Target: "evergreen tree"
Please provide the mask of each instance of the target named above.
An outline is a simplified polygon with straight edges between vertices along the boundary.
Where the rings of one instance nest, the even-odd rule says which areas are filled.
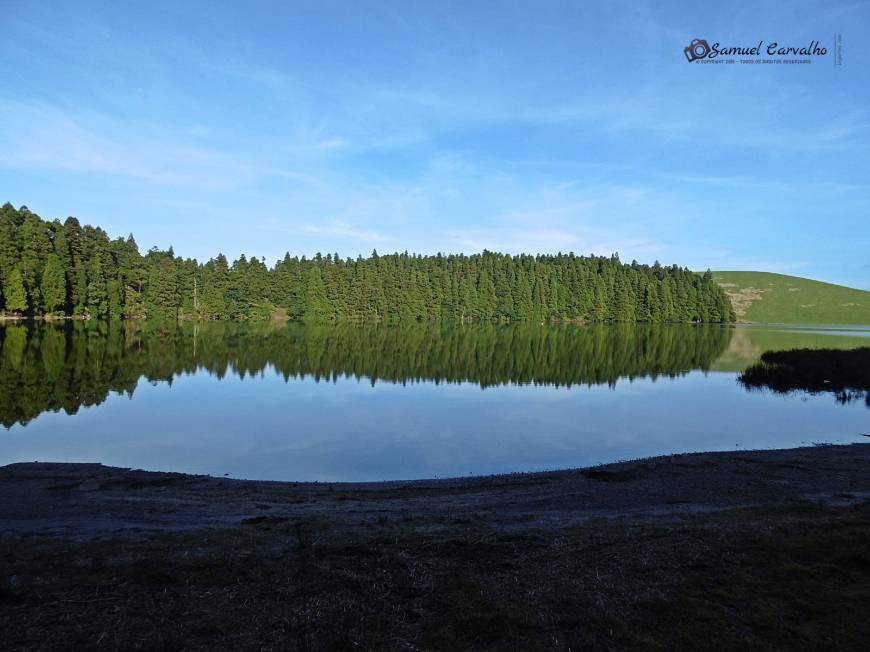
[[[88,314],[99,317],[104,317],[108,315],[108,293],[106,280],[101,261],[99,257],[93,257],[90,263],[88,272],[87,297],[87,304]]]
[[[335,254],[283,258],[270,268],[262,258],[242,256],[231,264],[222,254],[202,265],[195,260],[176,257],[173,251],[150,250],[142,256],[132,236],[110,240],[105,232],[68,217],[64,223],[44,221],[24,207],[17,210],[9,204],[0,207],[0,284],[13,287],[14,304],[20,306],[17,284],[9,279],[16,268],[25,291],[25,310],[37,315],[56,312],[97,317],[161,317],[193,319],[262,319],[288,317],[314,323],[343,320],[396,323],[449,319],[459,322],[519,321],[726,322],[735,320],[731,304],[708,270],[703,276],[677,266],[622,264],[617,256],[539,255],[506,255],[487,251],[473,255],[412,255],[407,252],[343,260]]]
[[[166,254],[154,255],[148,285],[148,300],[150,316],[175,319],[178,313],[177,282],[174,261],[170,255]]]
[[[53,249],[49,237],[48,225],[37,216],[29,211],[22,211],[24,219],[19,230],[19,240],[21,244],[21,255],[18,267],[21,272],[25,288],[27,292],[30,305],[36,312],[42,308],[41,284],[41,272],[45,265],[48,255]]]
[[[56,254],[52,253],[48,257],[45,267],[42,274],[42,286],[43,304],[46,311],[50,313],[63,310],[66,303],[66,279],[60,258]]]
[[[326,290],[321,275],[320,269],[313,266],[309,272],[305,297],[306,301],[305,314],[307,320],[315,322],[320,322],[329,319],[330,313],[329,305],[326,299]]]
[[[87,282],[86,261],[84,257],[83,233],[79,221],[73,217],[68,217],[63,224],[63,229],[69,252],[69,262],[66,267],[70,277],[70,293],[69,302],[72,308],[72,314],[79,315],[84,314],[87,306]]]
[[[17,215],[17,211],[7,202],[0,210],[0,284],[4,280],[18,263],[20,258],[18,240],[18,231],[14,220]]]
[[[23,275],[17,267],[11,270],[3,287],[3,294],[5,302],[5,309],[14,314],[18,314],[26,312],[28,308],[27,299],[27,295],[23,280]]]

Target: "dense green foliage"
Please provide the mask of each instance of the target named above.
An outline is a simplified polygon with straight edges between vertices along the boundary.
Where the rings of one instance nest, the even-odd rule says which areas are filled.
[[[286,317],[312,322],[357,321],[394,323],[439,320],[462,321],[549,321],[574,320],[635,322],[726,322],[734,319],[730,302],[708,273],[702,276],[676,266],[622,264],[616,255],[609,257],[565,255],[512,256],[486,252],[481,254],[420,256],[406,253],[353,259],[318,254],[310,259],[286,256],[269,269],[262,259],[242,257],[231,264],[222,254],[203,264],[154,249],[141,256],[133,237],[111,240],[102,229],[80,225],[76,219],[46,222],[23,206],[19,211],[8,203],[0,209],[0,310],[12,314],[213,319],[247,319]]]
[[[715,271],[712,278],[734,299],[738,320],[756,323],[796,324],[851,324],[870,325],[870,292],[798,277],[765,272]]]
[[[132,394],[140,379],[171,381],[177,375],[202,369],[220,378],[230,374],[253,376],[273,369],[286,379],[305,376],[328,382],[343,377],[402,383],[422,381],[475,383],[483,387],[507,384],[614,384],[621,378],[673,376],[695,369],[707,369],[727,347],[732,329],[683,325],[541,326],[536,324],[443,326],[362,327],[355,325],[309,325],[268,322],[256,324],[93,320],[44,324],[29,322],[0,326],[0,423],[6,426],[27,422],[46,410],[75,413],[79,407],[102,403],[112,391]]]

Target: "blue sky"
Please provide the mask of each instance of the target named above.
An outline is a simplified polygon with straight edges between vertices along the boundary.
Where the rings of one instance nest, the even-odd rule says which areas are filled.
[[[807,276],[870,289],[870,8],[868,2],[414,2],[42,2],[0,0],[0,200],[25,205],[47,218],[74,216],[107,229],[112,236],[134,233],[141,248],[173,246],[183,256],[262,254],[270,263],[285,253],[396,251],[618,252],[624,260],[675,262],[698,269],[759,269]],[[831,50],[837,33],[842,34],[843,64],[835,67],[830,53],[808,65],[689,65],[682,50],[695,37],[736,45],[770,42],[802,46],[815,39]]]

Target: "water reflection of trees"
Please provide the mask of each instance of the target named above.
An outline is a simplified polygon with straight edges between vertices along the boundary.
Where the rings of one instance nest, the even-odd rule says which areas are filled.
[[[728,328],[666,325],[539,326],[535,325],[391,328],[366,328],[355,326],[305,326],[294,324],[175,324],[116,322],[68,322],[57,324],[26,323],[0,326],[0,421],[6,426],[27,422],[44,411],[76,412],[80,407],[102,403],[110,391],[132,395],[140,378],[171,381],[176,375],[204,370],[220,379],[228,374],[251,376],[273,369],[284,377],[312,377],[318,381],[349,377],[403,383],[423,381],[476,383],[482,387],[529,383],[546,385],[615,384],[619,378],[674,376],[695,369],[707,369],[727,347],[731,332]]]

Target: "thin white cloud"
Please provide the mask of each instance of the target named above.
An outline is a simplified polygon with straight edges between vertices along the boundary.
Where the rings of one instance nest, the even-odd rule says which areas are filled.
[[[329,238],[368,243],[386,242],[393,239],[378,231],[358,226],[341,219],[333,218],[326,219],[322,224],[309,221],[301,221],[291,218],[280,218],[275,217],[261,220],[252,226],[258,230],[297,236],[302,235],[318,238]]]
[[[100,127],[88,125],[86,120],[51,107],[5,101],[0,101],[0,112],[4,117],[4,125],[0,130],[0,145],[6,154],[0,161],[6,167],[62,170],[79,173],[93,173],[124,176],[144,181],[182,186],[194,186],[204,188],[226,188],[252,181],[256,176],[257,170],[243,159],[202,145],[184,143],[184,138],[172,133],[153,133],[126,129],[109,121],[100,120]]]
[[[311,235],[351,239],[366,242],[383,242],[389,239],[386,235],[374,230],[355,227],[343,221],[334,219],[324,225],[310,224],[303,224],[299,226],[299,230],[303,232]]]
[[[269,163],[278,153],[282,159],[296,159],[300,167],[313,165],[306,153],[333,151],[346,147],[347,141],[337,138],[308,141],[275,152],[233,151],[208,144],[211,129],[201,124],[174,129],[166,127],[144,126],[131,130],[128,125],[101,114],[76,114],[52,106],[0,99],[0,147],[4,152],[0,165],[9,168],[49,170],[89,174],[102,174],[125,177],[146,182],[200,190],[230,190],[252,185],[262,177],[275,177],[311,184],[323,184],[318,174]]]
[[[345,148],[348,144],[344,139],[338,138],[332,138],[319,141],[314,144],[314,148],[322,150],[336,150]]]
[[[281,178],[301,182],[312,185],[323,186],[325,182],[318,176],[298,171],[280,168],[265,168],[261,171],[263,175]]]

